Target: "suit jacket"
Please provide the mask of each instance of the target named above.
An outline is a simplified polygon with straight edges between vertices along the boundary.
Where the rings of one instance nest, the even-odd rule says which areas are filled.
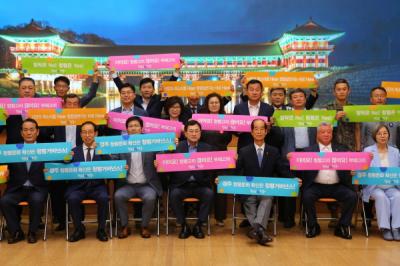
[[[282,157],[279,152],[277,148],[269,145],[265,145],[262,162],[260,168],[258,161],[257,152],[253,142],[239,150],[237,163],[236,170],[237,175],[246,176],[269,177],[277,176],[282,177],[294,177],[290,171],[289,164],[286,158]]]
[[[44,162],[32,162],[29,171],[28,171],[26,163],[12,163],[8,164],[9,174],[9,179],[7,185],[7,192],[12,192],[21,188],[28,179],[32,185],[37,189],[41,191],[47,191],[48,182],[45,180],[43,171],[44,167]]]
[[[314,181],[319,171],[317,170],[312,170],[308,171],[302,171],[301,175],[303,178],[303,190],[305,190],[314,183]],[[350,171],[344,170],[339,170],[341,171],[337,171],[337,172],[339,179],[339,183],[343,184],[351,189],[353,189],[352,182],[352,177],[350,173]],[[331,144],[332,148],[332,152],[348,152],[349,150],[346,146],[338,144],[333,143]],[[304,151],[307,152],[320,152],[318,143],[306,148]]]
[[[245,146],[249,145],[249,144],[253,143],[253,139],[250,133],[241,133],[239,134],[238,145],[238,150]],[[258,116],[265,116],[270,117],[272,116],[274,112],[274,108],[270,105],[263,102],[261,102],[260,105]],[[233,114],[238,115],[250,115],[250,114],[248,106],[248,101],[235,105]],[[279,135],[280,133],[280,129],[279,132],[273,130],[271,133],[270,137],[274,135],[274,134]],[[267,138],[268,140],[268,134],[267,136],[266,140]]]
[[[388,146],[388,155],[389,167],[399,167],[400,165],[400,156],[399,151],[398,149],[391,146]],[[364,149],[364,152],[369,152],[373,154],[373,158],[370,164],[370,167],[381,167],[381,164],[377,146],[376,144],[369,146]],[[374,185],[367,185],[369,186],[364,186],[362,195],[363,199],[363,201],[368,202],[372,192],[378,186]],[[395,187],[400,188],[400,185]]]
[[[90,101],[96,97],[97,92],[99,85],[99,83],[97,82],[92,82],[90,88],[89,87],[89,92],[80,99],[80,107],[83,107],[90,103]]]
[[[74,180],[68,182],[68,186],[65,193],[65,195],[67,198],[69,194],[75,191],[83,189],[87,184],[89,180]],[[72,162],[85,162],[85,156],[83,148],[83,144],[72,149],[74,153],[74,155],[71,161]],[[93,155],[92,161],[96,161],[109,160],[111,156],[105,155],[98,155],[94,153],[94,157]],[[103,179],[99,179],[97,180],[90,180],[91,187],[92,186],[105,185],[105,181]]]
[[[154,161],[156,157],[156,153],[152,152],[141,152],[142,158],[143,171],[146,178],[147,183],[157,192],[158,196],[162,196],[163,191],[161,181],[157,173],[156,169],[154,165]],[[111,155],[112,158],[116,160],[125,160],[129,168],[127,173],[129,174],[131,167],[131,153],[126,153],[122,154]],[[122,180],[117,180],[116,185],[117,189],[128,183],[126,178]]]
[[[23,120],[21,115],[10,115],[6,120],[6,125],[1,128],[0,129],[0,134],[3,129],[7,130],[6,131],[6,144],[12,144],[23,143],[24,141],[21,135],[21,128]],[[38,142],[47,142],[48,140],[48,136],[46,127],[41,127],[39,130],[39,135],[37,141]]]
[[[196,109],[197,113],[200,113],[201,108],[202,110],[202,105],[198,104],[197,103]],[[186,110],[189,110],[192,115],[193,113],[193,112],[191,108],[191,106],[189,103],[184,106],[188,109]]]
[[[49,128],[48,133],[50,135],[53,142],[66,142],[66,127],[64,126],[57,126]],[[82,140],[80,136],[80,126],[76,126],[76,146],[79,146],[83,144]]]
[[[113,128],[106,127],[104,130],[104,134],[108,136],[117,135],[121,135],[122,130],[111,129]],[[146,111],[134,105],[134,116],[145,116],[147,117],[148,115]],[[111,112],[115,112],[120,113],[122,112],[122,107],[119,107],[112,110],[111,111]]]
[[[196,182],[203,186],[211,187],[211,179],[213,171],[202,170],[200,171],[193,171],[175,172],[171,173],[170,184],[171,188],[179,187],[189,181],[189,177],[193,175]],[[189,149],[188,144],[186,140],[180,142],[176,148],[175,153],[188,153]],[[212,151],[212,147],[207,144],[203,142],[199,142],[197,148],[197,152],[205,152]]]
[[[284,140],[282,148],[282,155],[285,156],[289,153],[295,151],[295,132],[294,128],[281,128],[282,132],[284,136]],[[310,146],[316,144],[316,134],[317,132],[316,128],[307,128],[308,133],[308,137]]]

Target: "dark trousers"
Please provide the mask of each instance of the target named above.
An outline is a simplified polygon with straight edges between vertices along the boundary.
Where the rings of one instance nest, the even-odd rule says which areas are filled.
[[[27,201],[29,204],[29,232],[36,232],[38,229],[40,223],[41,217],[43,211],[44,203],[48,194],[47,189],[40,189],[33,187],[22,187],[17,190],[10,192],[6,191],[4,195],[0,200],[0,206],[2,210],[7,223],[7,227],[10,234],[15,234],[16,232],[21,230],[20,223],[21,208],[18,204],[22,201]]]
[[[214,189],[215,196],[214,203],[214,218],[218,221],[222,221],[226,219],[227,217],[227,199],[226,194],[223,194],[217,193],[217,187],[215,184]]]
[[[84,219],[82,210],[81,205],[82,200],[88,199],[92,199],[96,201],[97,206],[98,228],[101,229],[105,229],[106,222],[107,216],[108,202],[109,200],[106,185],[102,184],[103,185],[89,186],[84,186],[83,188],[69,192],[66,197],[69,207],[69,212],[71,215],[74,225],[75,229],[83,229],[82,221]]]
[[[53,215],[57,220],[59,224],[61,224],[65,223],[65,197],[64,197],[67,184],[65,181],[52,181],[54,182],[50,182],[50,192],[52,208]]]
[[[210,210],[213,201],[214,193],[210,187],[201,186],[196,183],[191,184],[187,183],[187,184],[171,189],[170,194],[170,204],[172,209],[175,214],[177,219],[177,223],[182,224],[186,223],[186,218],[183,201],[185,198],[192,197],[199,199],[198,218],[199,223],[207,222],[207,220]]]
[[[296,203],[296,199],[298,198],[292,197],[279,197],[278,200],[279,220],[282,222],[293,222],[295,221]]]
[[[356,192],[352,190],[348,187],[342,184],[337,184],[327,185],[314,183],[303,191],[303,205],[308,217],[308,222],[310,226],[314,226],[317,222],[315,203],[319,198],[327,197],[336,199],[341,205],[341,216],[337,225],[350,226],[353,212],[356,205],[357,197]]]

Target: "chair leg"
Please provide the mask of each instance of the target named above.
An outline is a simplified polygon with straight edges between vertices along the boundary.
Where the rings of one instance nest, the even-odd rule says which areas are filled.
[[[160,232],[160,199],[158,196],[157,201],[157,235],[159,238]]]
[[[277,234],[277,218],[278,214],[277,207],[278,206],[277,202],[275,202],[274,209],[274,218],[273,220],[274,230],[273,232],[275,238]]]
[[[166,234],[168,237],[169,231],[169,189],[167,193],[166,206]]]
[[[69,209],[68,202],[66,202],[66,219],[65,217],[66,221],[65,219],[66,235],[66,239],[68,242],[69,236],[69,214],[68,207]]]
[[[211,226],[210,219],[210,215],[208,215],[207,222],[207,233],[209,237],[211,233]]]
[[[358,222],[359,207],[360,201],[360,195],[358,191],[357,194],[357,202],[356,206],[354,223],[354,228],[357,228]]]
[[[47,231],[48,221],[49,205],[50,199],[50,195],[48,195],[47,198],[46,202],[45,219],[45,225],[43,239],[45,242],[47,239]]]
[[[3,238],[3,233],[4,225],[4,221],[5,219],[3,215],[2,215],[0,219],[0,242]]]
[[[118,215],[116,211],[115,214],[115,234],[113,235],[118,236]]]
[[[365,231],[366,238],[367,237],[369,237],[369,230],[368,228],[366,216],[364,204],[365,203],[361,202],[362,216],[363,223]]]
[[[237,196],[233,195],[233,200],[232,215],[232,235],[235,235],[236,222],[236,218],[235,214],[236,215],[235,211],[236,201],[236,197]]]
[[[114,238],[113,237],[112,222],[111,204],[110,200],[108,203],[109,220],[109,229],[110,239]]]
[[[305,225],[305,232],[307,236],[309,232],[308,231],[308,220],[307,213],[303,210],[304,219]]]

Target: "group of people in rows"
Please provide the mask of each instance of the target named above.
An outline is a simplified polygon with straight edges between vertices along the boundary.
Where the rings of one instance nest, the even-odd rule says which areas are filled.
[[[118,238],[127,238],[131,233],[128,224],[128,200],[133,197],[139,197],[143,203],[135,208],[135,216],[141,218],[141,237],[150,238],[149,224],[157,201],[168,190],[170,205],[181,228],[179,238],[187,238],[191,235],[197,238],[204,238],[203,228],[212,209],[217,226],[224,226],[224,221],[227,217],[227,199],[225,194],[215,193],[219,175],[229,175],[298,178],[301,185],[301,199],[307,219],[307,237],[311,238],[320,234],[320,227],[317,221],[315,202],[322,197],[334,197],[338,202],[329,203],[328,208],[336,219],[339,204],[342,213],[335,225],[334,234],[345,239],[352,239],[350,228],[352,216],[357,200],[357,196],[350,171],[321,170],[317,171],[291,171],[289,165],[290,153],[302,151],[320,152],[354,151],[368,151],[374,156],[370,166],[387,167],[400,166],[398,131],[400,122],[388,123],[348,123],[344,118],[343,106],[352,104],[347,100],[351,91],[349,83],[343,79],[336,80],[332,89],[334,99],[325,109],[336,110],[337,127],[325,122],[316,128],[296,127],[280,128],[269,122],[257,118],[252,121],[250,133],[209,131],[203,130],[200,123],[191,119],[192,113],[225,114],[225,105],[231,100],[216,93],[208,94],[201,106],[197,95],[190,96],[187,106],[180,97],[174,96],[167,98],[155,93],[154,81],[149,78],[142,79],[139,84],[140,96],[136,91],[134,85],[123,82],[117,74],[110,71],[120,94],[121,106],[111,111],[133,115],[126,122],[126,130],[117,130],[88,121],[79,126],[39,127],[36,121],[30,118],[24,119],[19,115],[10,115],[1,130],[6,129],[6,144],[46,142],[71,142],[73,146],[71,162],[94,161],[115,159],[126,160],[127,178],[114,182],[114,206],[119,219]],[[30,220],[27,239],[30,244],[36,242],[45,200],[50,193],[54,218],[59,224],[56,230],[63,231],[69,218],[65,215],[66,202],[74,225],[74,232],[67,238],[71,243],[85,238],[84,211],[81,204],[84,199],[94,199],[97,204],[98,227],[97,238],[101,241],[107,241],[106,224],[110,192],[106,180],[44,181],[44,162],[8,163],[8,185],[0,200],[0,206],[7,225],[9,244],[26,239],[20,225],[21,209],[18,204],[22,201],[28,201],[30,209],[29,216]],[[152,152],[105,155],[96,154],[95,137],[101,135],[142,134],[143,130],[143,116],[179,121],[184,124],[183,132],[177,141],[176,153],[186,153],[227,150],[234,134],[238,137],[236,169],[229,169],[214,171],[205,170],[185,172],[157,173],[156,154]],[[317,90],[292,89],[288,94],[285,88],[271,88],[268,93],[270,105],[263,101],[264,87],[259,80],[243,80],[244,87],[239,102],[235,107],[233,114],[240,115],[272,117],[275,110],[304,110],[313,108],[318,98]],[[400,192],[397,186],[366,186],[362,193],[368,212],[368,217],[372,219],[372,205],[368,203],[373,198],[375,202],[378,225],[385,240],[400,240]],[[239,196],[246,219],[239,226],[250,228],[247,235],[263,246],[273,240],[266,232],[273,201],[271,196]],[[56,95],[64,100],[64,108],[80,108],[86,106],[96,96],[99,80],[96,72],[89,93],[81,98],[77,95],[68,93],[70,82],[67,77],[62,76],[55,79],[54,84]],[[283,197],[278,199],[279,219],[287,229],[295,226],[296,198]],[[25,98],[40,97],[36,93],[34,79],[24,76],[19,82],[19,96]],[[191,227],[186,220],[187,212],[182,200],[192,196],[199,200],[197,208],[197,222]],[[386,104],[386,89],[377,86],[370,91],[370,100],[372,105]],[[178,80],[178,73],[174,73],[169,80]]]

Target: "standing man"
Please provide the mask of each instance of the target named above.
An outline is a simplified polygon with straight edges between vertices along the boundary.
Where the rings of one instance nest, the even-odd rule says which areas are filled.
[[[0,206],[5,217],[9,234],[8,243],[13,244],[25,239],[25,235],[20,226],[21,216],[20,206],[18,204],[22,201],[27,201],[29,204],[29,220],[28,243],[37,243],[37,238],[36,234],[39,227],[41,215],[43,211],[43,207],[48,193],[47,182],[44,177],[44,162],[28,162],[24,163],[12,163],[8,164],[8,179],[7,188],[4,195],[0,200]],[[35,120],[28,118],[21,123],[20,133],[23,140],[22,144],[32,144],[36,143],[39,133],[39,127]]]

